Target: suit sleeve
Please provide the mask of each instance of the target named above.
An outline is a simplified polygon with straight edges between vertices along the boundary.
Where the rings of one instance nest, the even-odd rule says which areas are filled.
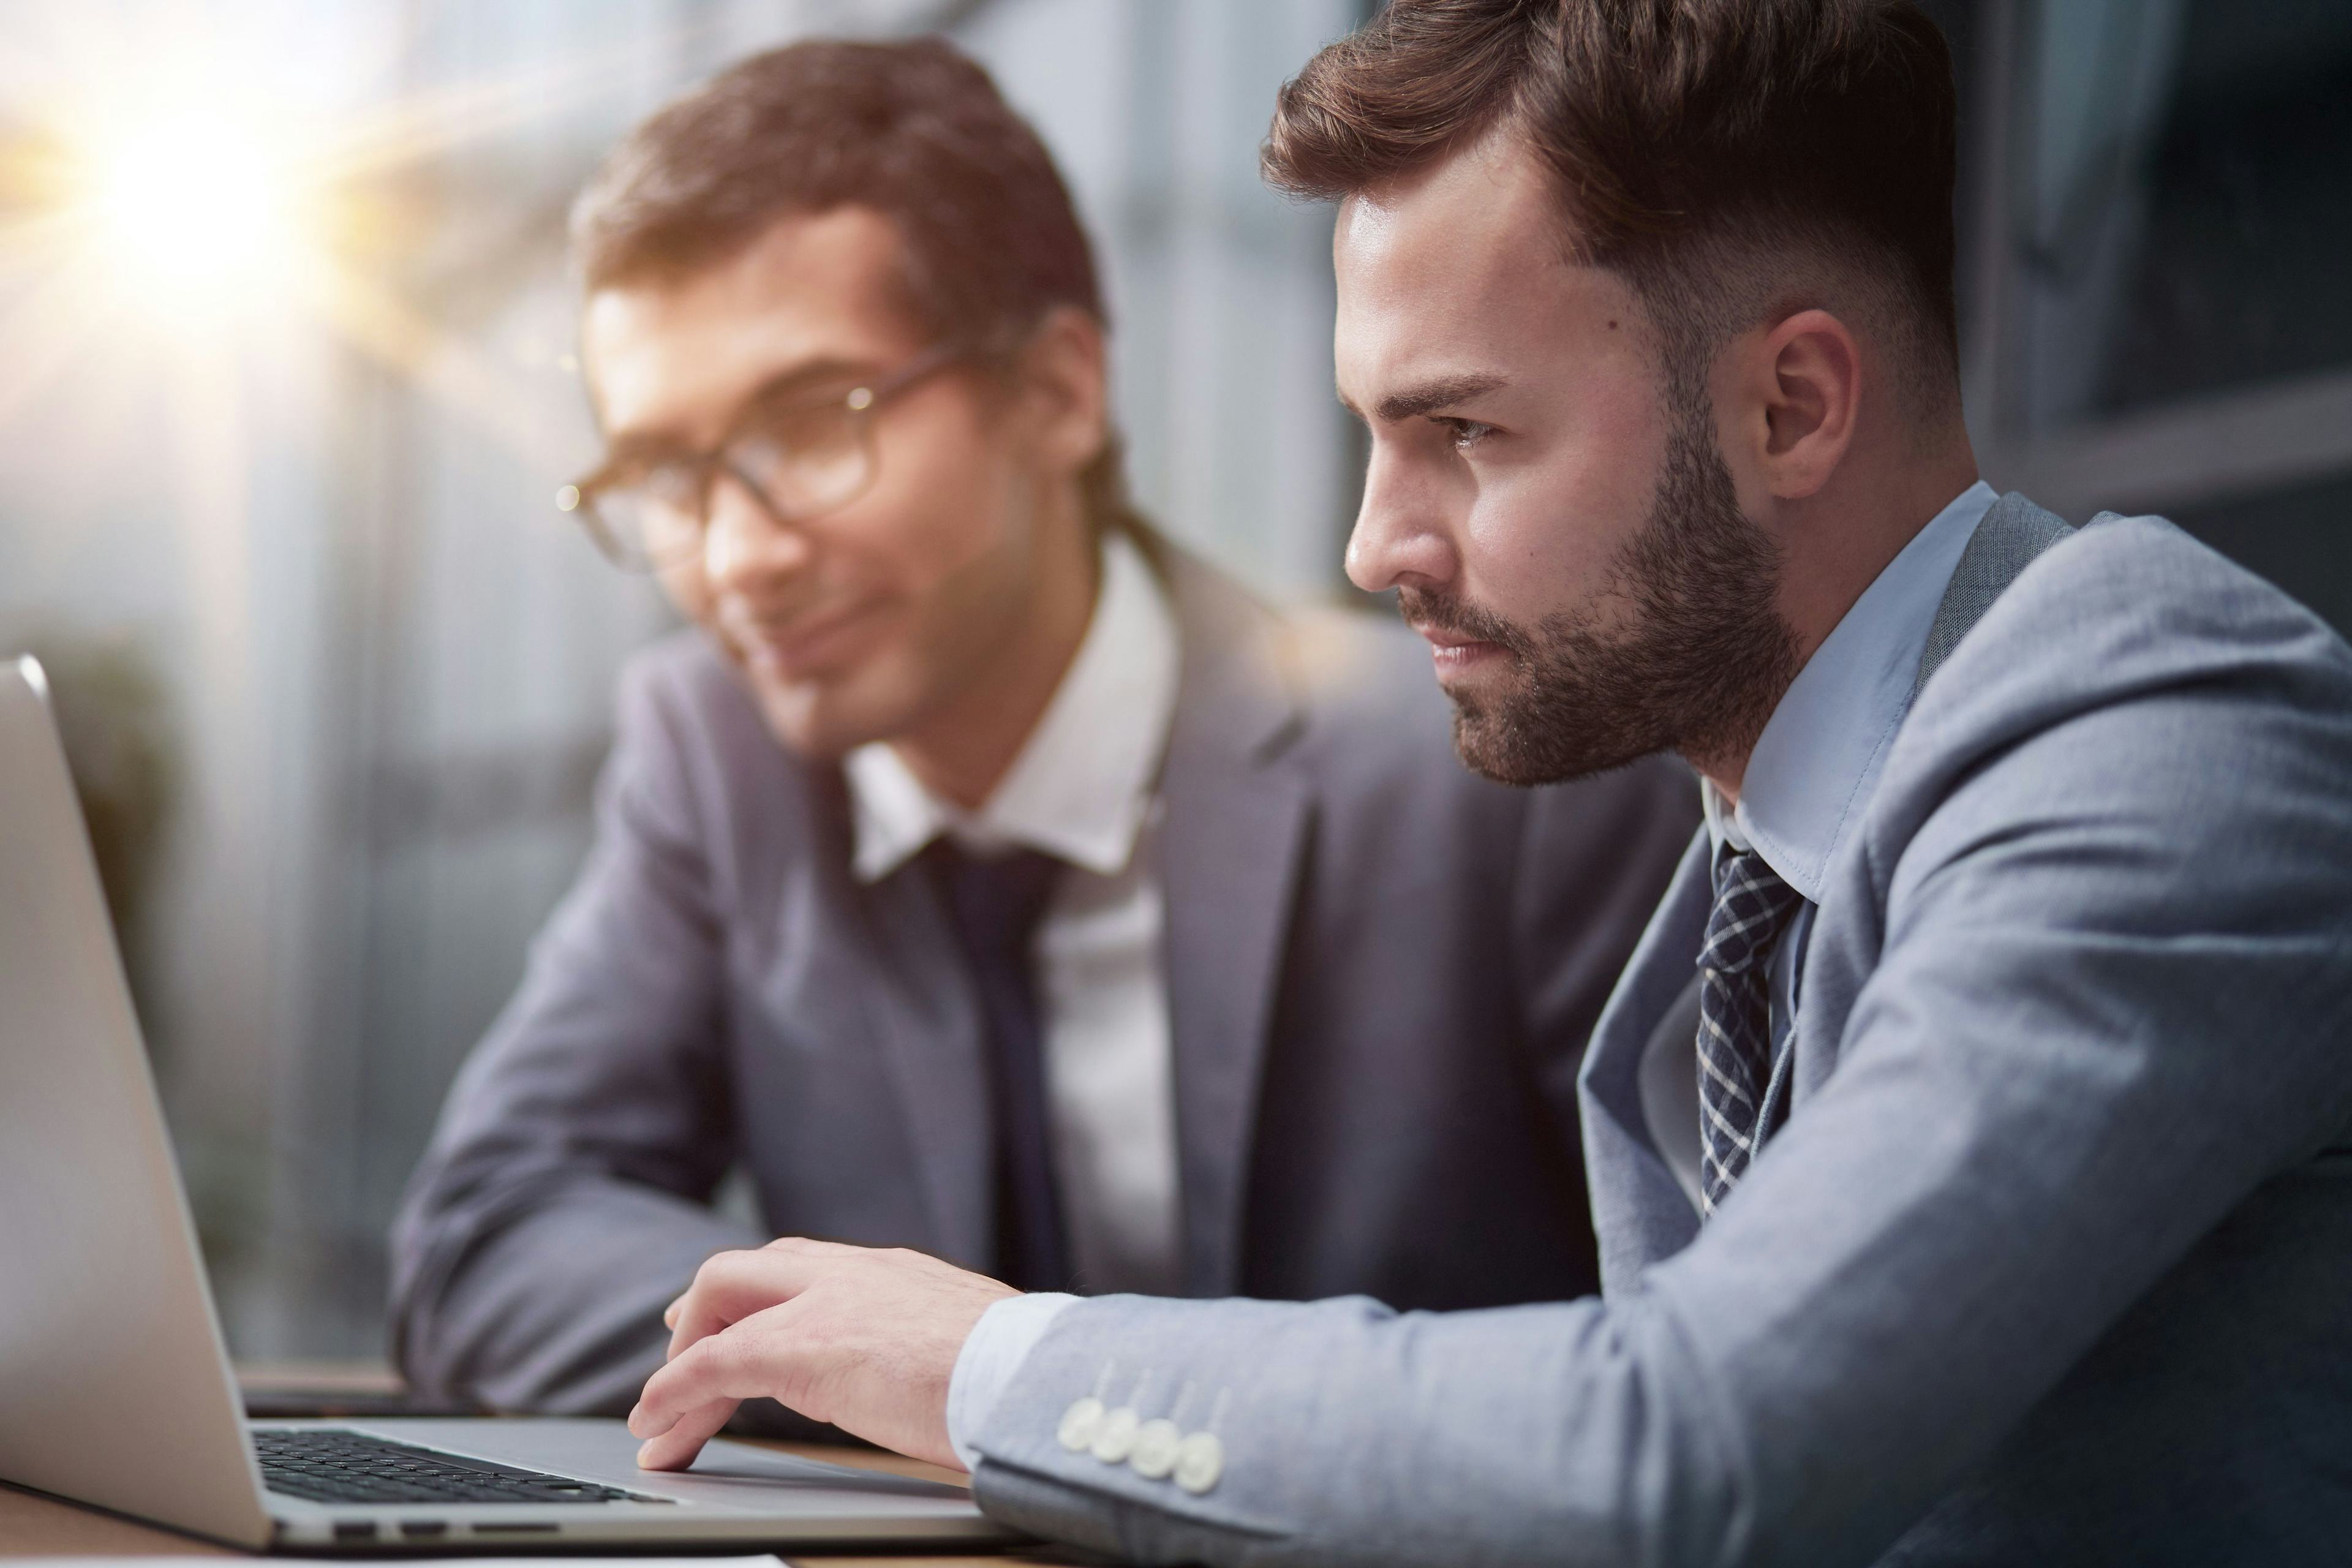
[[[719,1218],[707,1205],[735,1152],[722,1041],[723,947],[677,701],[664,696],[656,666],[639,664],[624,679],[614,750],[600,782],[593,843],[580,879],[534,944],[522,986],[457,1079],[397,1220],[393,1243],[392,1342],[397,1363],[420,1391],[472,1398],[497,1408],[604,1414],[626,1411],[667,1342],[659,1314],[709,1254],[764,1240]]]
[[[1885,850],[1883,922],[1841,1041],[1840,1062],[1689,1247],[1605,1300],[1474,1313],[1397,1316],[1371,1303],[1082,1301],[1055,1319],[979,1433],[978,1495],[1006,1521],[1153,1563],[1858,1563],[1870,1561],[1976,1466],[2201,1241],[2221,1269],[2249,1248],[2343,1244],[2340,1216],[2315,1232],[2265,1227],[2299,1171],[2352,1117],[2352,957],[2342,922],[2352,835],[2339,791],[2352,766],[2343,656],[2305,642],[2297,663],[2230,648],[2146,676],[2111,675],[2092,704],[1995,700],[2030,721],[1968,756]],[[1151,1368],[1139,1414],[1149,1420],[1188,1388],[1186,1426],[1221,1402],[1222,1477],[1200,1495],[1061,1447],[1056,1420],[1109,1366],[1127,1381]],[[2122,671],[2164,647],[2134,622],[2116,647],[2062,648]],[[2001,679],[1964,647],[1938,681]]]

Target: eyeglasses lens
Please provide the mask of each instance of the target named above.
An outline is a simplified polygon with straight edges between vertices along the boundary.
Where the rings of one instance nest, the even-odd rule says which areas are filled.
[[[656,569],[691,557],[701,548],[708,506],[717,505],[716,490],[734,480],[748,480],[760,492],[755,499],[779,521],[791,521],[821,514],[855,500],[871,481],[875,466],[858,418],[845,406],[780,410],[740,436],[726,450],[706,496],[699,474],[683,465],[656,467],[631,484],[615,487],[596,498],[595,520],[612,555],[625,566]]]
[[[692,555],[699,547],[701,531],[698,504],[690,493],[651,479],[633,486],[614,489],[597,498],[596,521],[613,556],[623,565],[641,569],[665,566]]]
[[[814,516],[854,500],[872,479],[871,464],[857,416],[838,405],[783,411],[742,436],[727,455],[733,466],[756,484],[773,508],[786,518]]]

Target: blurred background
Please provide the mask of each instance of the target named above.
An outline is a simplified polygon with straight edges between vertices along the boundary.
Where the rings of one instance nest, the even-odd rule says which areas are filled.
[[[576,865],[619,661],[669,623],[648,584],[609,571],[550,500],[595,452],[576,373],[562,225],[569,197],[626,125],[731,58],[808,34],[945,32],[986,63],[1057,153],[1107,266],[1119,405],[1140,500],[1168,528],[1279,598],[1334,596],[1363,452],[1330,395],[1328,212],[1285,205],[1256,184],[1255,153],[1279,81],[1377,0],[0,0],[0,649],[47,659],[235,1350],[243,1357],[368,1357],[381,1352],[383,1228],[451,1075],[515,984],[526,942]],[[1964,94],[1960,279],[1968,396],[1986,476],[2081,521],[2101,508],[2165,512],[2336,621],[2352,616],[2352,5],[2312,0],[1937,0]]]

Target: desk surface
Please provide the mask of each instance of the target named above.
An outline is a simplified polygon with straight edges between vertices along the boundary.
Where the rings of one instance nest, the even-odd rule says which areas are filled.
[[[130,1521],[32,1493],[0,1486],[0,1560],[41,1556],[153,1556],[222,1557],[240,1554],[229,1549]],[[993,1554],[956,1556],[887,1557],[791,1556],[788,1561],[800,1568],[933,1568],[1066,1563],[1071,1559]],[[817,1459],[961,1484],[964,1477],[929,1465],[877,1451],[817,1445],[773,1443],[761,1445]],[[730,1545],[729,1554],[744,1554],[757,1548]],[[430,1559],[415,1559],[415,1568],[428,1568]],[[645,1554],[658,1554],[663,1549],[648,1545]],[[529,1568],[530,1559],[517,1559],[522,1568]],[[467,1555],[486,1555],[470,1548]]]

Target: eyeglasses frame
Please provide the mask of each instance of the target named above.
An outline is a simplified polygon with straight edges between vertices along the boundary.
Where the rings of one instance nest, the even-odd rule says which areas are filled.
[[[707,535],[713,495],[721,476],[734,479],[775,524],[791,528],[847,507],[869,490],[879,472],[878,458],[873,451],[872,416],[886,405],[937,373],[975,356],[977,350],[968,342],[950,339],[931,345],[885,374],[850,388],[838,401],[852,419],[856,439],[866,457],[867,474],[857,489],[840,500],[814,510],[794,512],[780,506],[729,453],[763,407],[763,395],[753,393],[714,447],[677,461],[693,468],[698,500],[694,511],[698,542]],[[556,508],[576,515],[601,554],[622,570],[641,574],[657,572],[672,563],[667,556],[629,548],[598,509],[598,499],[618,487],[611,462],[558,489]],[[676,559],[690,558],[683,548]],[[831,400],[818,400],[813,406],[823,406]]]

